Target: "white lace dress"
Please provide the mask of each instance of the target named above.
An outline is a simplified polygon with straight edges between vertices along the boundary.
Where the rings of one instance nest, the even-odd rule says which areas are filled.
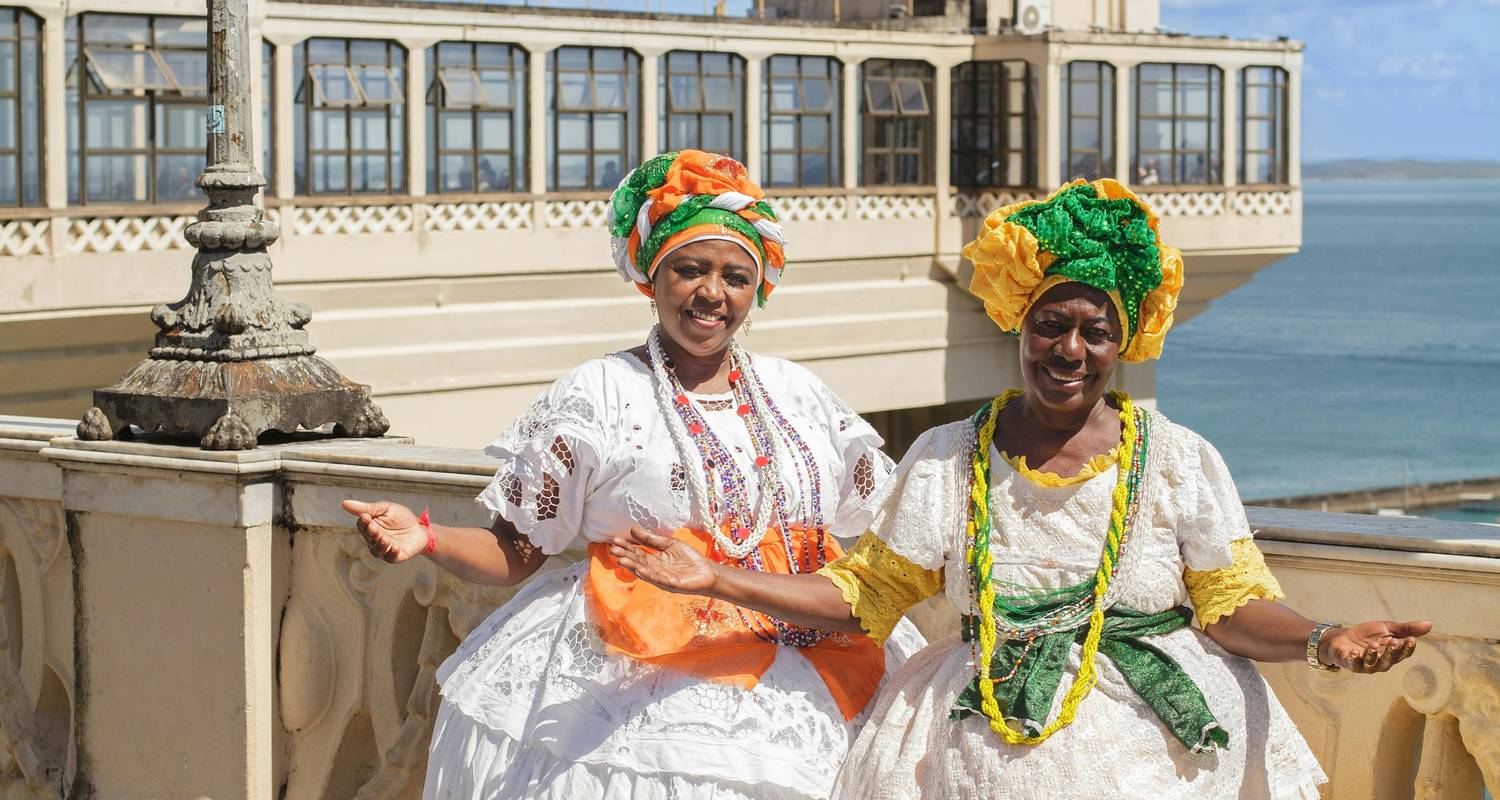
[[[794,648],[779,648],[774,663],[751,691],[705,681],[607,653],[585,616],[586,562],[540,574],[473,631],[438,671],[442,700],[429,753],[425,798],[661,799],[826,797],[864,716],[847,723],[818,673]],[[667,533],[688,521],[688,496],[682,466],[654,397],[651,371],[631,354],[618,353],[586,363],[559,379],[486,450],[501,461],[496,476],[477,501],[506,518],[547,555],[608,538],[635,525]],[[785,360],[756,356],[752,362],[767,391],[822,465],[824,517],[841,538],[860,535],[871,520],[866,499],[892,469],[878,434],[809,371]],[[734,454],[743,473],[752,475],[753,446],[730,396],[692,396],[712,430]],[[923,643],[909,624],[886,645],[888,675]],[[788,485],[792,507],[798,502],[796,486]],[[793,463],[783,440],[782,463]]]
[[[1288,798],[1315,800],[1324,776],[1305,742],[1251,661],[1230,655],[1193,625],[1149,639],[1178,662],[1196,684],[1230,739],[1227,750],[1195,754],[1174,738],[1106,656],[1097,657],[1098,684],[1079,706],[1075,721],[1038,746],[1011,746],[1000,740],[982,714],[950,721],[956,698],[975,676],[971,646],[956,636],[930,645],[888,679],[840,777],[835,796],[851,800],[997,798],[1011,800],[1077,798],[1228,799]],[[1231,566],[1230,541],[1251,535],[1236,489],[1218,453],[1203,438],[1151,411],[1150,447],[1142,483],[1141,508],[1106,603],[1151,614],[1191,604],[1182,579],[1184,569],[1215,570]],[[1080,582],[1096,568],[1118,475],[1115,466],[1082,483],[1043,487],[992,451],[990,508],[994,524],[994,578],[1025,586],[1052,588]],[[924,570],[944,570],[944,596],[958,613],[974,613],[965,557],[972,425],[966,421],[935,428],[918,439],[882,491],[887,493],[874,531],[889,548]],[[1076,643],[1048,719],[1054,718],[1080,661]]]

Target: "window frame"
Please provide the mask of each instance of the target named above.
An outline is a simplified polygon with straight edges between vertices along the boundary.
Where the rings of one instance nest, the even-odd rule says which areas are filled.
[[[1036,138],[1038,126],[1036,68],[1024,59],[1003,60],[980,60],[965,62],[952,68],[951,75],[950,185],[962,189],[980,189],[1035,186],[1037,182]],[[979,126],[985,126],[991,133],[988,149],[977,146]],[[1021,109],[1012,109],[1012,84],[1021,83]],[[1019,143],[1011,141],[1011,121],[1017,118],[1021,121],[1021,139]],[[989,180],[981,182],[979,164],[986,160],[1000,169],[988,168]],[[974,142],[964,142],[966,122],[971,124],[975,132]],[[991,101],[986,112],[979,102],[980,92],[989,92]],[[1011,175],[1012,156],[1019,159],[1020,175]],[[965,96],[973,100],[972,107],[966,107]],[[1019,78],[1011,73],[1019,65]]]
[[[638,158],[641,142],[640,118],[642,102],[641,55],[632,49],[624,47],[570,45],[550,50],[547,54],[546,79],[548,98],[547,152],[548,158],[547,187],[549,191],[594,193],[612,191],[615,187],[594,174],[600,155],[618,154],[621,163],[619,179],[623,179]],[[623,135],[620,149],[601,149],[595,145],[596,124],[602,115],[621,115]],[[583,149],[563,148],[560,136],[563,114],[582,115],[586,118],[586,144]],[[565,104],[561,84],[562,74],[586,74],[590,93],[589,104]],[[561,187],[559,166],[564,156],[584,156],[586,167],[584,187]],[[623,107],[598,105],[599,75],[620,75],[623,82]],[[587,69],[560,65],[559,57],[563,52],[581,50],[587,54]],[[602,52],[621,54],[621,69],[600,69],[596,64]]]
[[[860,185],[881,187],[926,186],[935,185],[933,142],[935,135],[935,116],[930,100],[935,82],[936,68],[926,61],[903,59],[868,59],[860,65],[861,90]],[[924,107],[919,111],[906,109],[900,84],[914,82],[921,87]],[[893,110],[875,109],[870,87],[888,83],[892,94]],[[915,158],[916,174],[914,180],[902,180],[899,175],[900,159]],[[880,159],[886,160],[887,177],[880,181],[875,177]],[[903,131],[913,137],[913,143],[902,145]],[[914,120],[922,120],[918,125],[907,125]],[[875,144],[883,137],[886,144]]]
[[[1252,186],[1283,186],[1289,183],[1289,75],[1285,68],[1273,65],[1248,65],[1240,69],[1237,91],[1238,98],[1237,115],[1238,137],[1237,176],[1238,184]],[[1272,103],[1268,115],[1251,115],[1248,111],[1248,93],[1252,85],[1258,88],[1267,88],[1271,90]],[[1272,165],[1270,181],[1252,181],[1247,179],[1248,161],[1251,154],[1268,154]],[[1248,146],[1248,127],[1251,121],[1270,121],[1273,139],[1266,147],[1253,149]],[[1266,72],[1270,77],[1270,83],[1250,83],[1251,70]]]
[[[445,41],[427,48],[424,54],[428,68],[425,109],[428,134],[427,153],[427,190],[429,194],[505,194],[525,192],[529,184],[526,155],[527,135],[526,119],[529,79],[529,52],[523,47],[514,43]],[[481,123],[488,115],[505,114],[509,140],[507,149],[484,148],[480,139]],[[445,148],[442,136],[443,125],[448,118],[462,118],[467,121],[469,142],[468,148]],[[497,178],[495,187],[486,189],[479,187],[480,165],[487,159],[503,159],[509,170],[508,186]],[[443,169],[445,157],[466,157],[469,179],[466,187],[448,188]],[[489,96],[482,72],[505,72],[511,87],[511,103],[499,103]],[[467,73],[473,92],[469,101],[453,102],[449,74]],[[492,48],[497,55],[503,54],[505,66],[480,64],[480,56]],[[465,54],[468,63],[445,62],[445,53]]]
[[[1116,134],[1119,100],[1116,96],[1117,68],[1111,62],[1091,60],[1079,60],[1066,63],[1062,68],[1060,106],[1062,110],[1061,143],[1062,156],[1061,173],[1065,179],[1079,177],[1091,180],[1101,178],[1115,178],[1117,173],[1118,145]],[[1097,148],[1075,148],[1073,136],[1075,120],[1095,119],[1099,132]],[[1098,87],[1092,113],[1082,114],[1075,112],[1073,100],[1074,86],[1080,83],[1092,84]],[[1098,167],[1097,174],[1089,174],[1075,171],[1073,166],[1078,156],[1092,153]],[[1093,68],[1094,75],[1082,81],[1074,74],[1076,66]]]
[[[408,191],[406,164],[411,155],[408,151],[406,92],[407,66],[411,54],[395,40],[331,37],[311,37],[293,45],[294,73],[299,75],[292,106],[300,127],[294,135],[296,155],[301,157],[302,174],[295,177],[294,195],[304,197],[344,197],[401,195]],[[343,147],[314,149],[312,131],[318,112],[343,115]],[[355,115],[373,112],[383,113],[385,147],[354,147]],[[344,160],[343,189],[315,191],[315,158],[339,156]],[[388,81],[397,88],[392,98],[370,100],[354,67],[383,67]],[[384,156],[385,186],[377,189],[355,189],[355,160]],[[329,101],[318,77],[318,69],[341,68],[350,82],[353,99]],[[355,62],[355,46],[383,45],[385,63]],[[343,63],[311,59],[314,45],[325,46],[333,42],[342,47]],[[311,102],[315,96],[321,103]]]
[[[1189,186],[1223,185],[1223,69],[1216,64],[1150,62],[1136,65],[1132,73],[1132,171],[1134,175],[1142,174],[1143,154],[1158,158],[1168,158],[1172,167],[1171,180],[1159,180],[1147,185],[1137,177],[1136,182],[1146,185]],[[1154,85],[1166,84],[1171,87],[1172,114],[1142,115],[1143,86],[1146,82]],[[1145,150],[1141,147],[1143,122],[1164,120],[1171,122],[1171,146],[1168,150],[1155,149]],[[1206,115],[1189,115],[1181,110],[1184,88],[1203,85],[1209,92]],[[1187,122],[1205,122],[1208,128],[1206,149],[1189,148],[1178,144],[1180,127]],[[1199,154],[1205,159],[1203,180],[1190,181],[1179,173],[1178,165],[1181,159],[1193,154]],[[1169,67],[1171,72],[1169,81],[1142,80],[1142,69],[1147,67]],[[1201,82],[1180,78],[1182,68],[1205,68],[1207,79]]]
[[[764,63],[761,85],[762,120],[762,185],[769,188],[839,188],[842,184],[842,111],[845,100],[842,90],[844,63],[834,56],[778,54],[767,58]],[[804,119],[821,116],[827,123],[827,147],[811,148],[804,145]],[[774,86],[777,80],[796,80],[796,108],[777,110]],[[829,87],[827,108],[808,109],[807,87],[810,80],[826,81]],[[827,158],[827,182],[814,184],[804,179],[808,156],[821,156]],[[793,145],[790,149],[774,147],[772,133],[778,119],[793,121]],[[795,180],[791,182],[774,181],[773,165],[777,156],[793,158],[795,165]],[[790,62],[792,69],[786,72],[777,72],[777,65]],[[820,74],[811,73],[807,67],[814,63],[823,68]]]
[[[703,127],[705,118],[721,118],[727,121],[730,147],[724,154],[741,161],[745,160],[747,86],[745,58],[733,53],[678,49],[662,54],[658,92],[660,115],[659,150],[666,152],[691,147],[695,149],[711,149],[704,146]],[[705,78],[728,78],[733,101],[728,108],[709,107]],[[698,102],[697,108],[678,108],[673,78],[679,76],[694,76]],[[672,136],[674,123],[691,119],[695,134],[690,145],[673,145]],[[706,72],[704,56],[724,56],[728,65],[726,72]],[[674,58],[692,57],[692,70],[679,70]]]
[[[207,34],[201,46],[158,41],[158,28],[162,20],[195,20],[199,18],[165,14],[124,14],[112,12],[85,12],[69,18],[70,30],[64,33],[68,49],[65,59],[69,64],[64,82],[76,105],[76,144],[70,147],[70,160],[76,158],[77,175],[69,175],[69,202],[79,205],[97,204],[152,205],[193,202],[202,198],[196,189],[187,197],[161,198],[160,172],[164,158],[198,158],[206,166],[206,133],[203,145],[175,147],[159,143],[163,127],[171,125],[169,112],[187,108],[200,109],[208,104],[209,96],[206,81],[201,94],[193,92],[179,80],[163,52],[202,54],[206,78],[207,62]],[[139,146],[113,147],[90,145],[89,103],[128,103],[139,109],[145,131]],[[89,161],[93,158],[125,157],[144,158],[141,199],[112,198],[99,200],[90,197]],[[93,51],[143,52],[158,67],[166,84],[112,88],[104,78]],[[90,42],[89,25],[120,17],[145,19],[146,41],[126,45],[112,41]],[[199,166],[192,182],[201,174],[204,166]]]
[[[11,15],[14,33],[0,38],[0,46],[13,48],[12,73],[9,77],[13,85],[11,90],[0,90],[0,100],[14,102],[13,146],[0,149],[0,159],[13,159],[16,197],[14,201],[0,204],[0,208],[17,208],[40,207],[46,205],[46,160],[44,148],[47,135],[43,81],[43,19],[26,7],[0,7],[0,14]],[[26,60],[32,61],[33,82],[26,82]],[[28,146],[32,147],[32,158],[28,158]],[[33,192],[28,200],[28,186]],[[29,24],[32,32],[25,31]]]

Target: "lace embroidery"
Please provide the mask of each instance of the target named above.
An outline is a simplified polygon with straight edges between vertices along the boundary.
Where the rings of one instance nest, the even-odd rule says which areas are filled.
[[[513,474],[509,474],[502,479],[501,485],[506,501],[511,505],[519,509],[523,500],[520,480]]]
[[[687,475],[683,466],[679,463],[674,463],[671,468],[669,485],[671,490],[674,494],[685,496],[687,488]]]
[[[703,411],[726,411],[734,408],[734,400],[731,398],[727,399],[697,399],[697,403]]]
[[[549,472],[543,476],[543,486],[537,497],[537,507],[536,518],[538,522],[557,518],[560,504],[560,488],[558,483]]]
[[[1205,627],[1219,621],[1253,599],[1282,600],[1285,596],[1279,584],[1266,565],[1263,556],[1252,538],[1246,537],[1229,542],[1234,561],[1230,567],[1208,571],[1184,570],[1183,579],[1201,626]]]
[[[914,605],[937,594],[943,587],[943,573],[939,570],[928,570],[917,566],[891,549],[874,533],[866,533],[843,557],[827,565],[816,573],[828,578],[839,588],[843,598],[864,629],[877,641],[883,643],[908,609]]]
[[[874,470],[868,454],[860,457],[855,466],[854,473],[854,485],[857,492],[862,499],[867,499],[873,492],[875,488],[875,481]]]
[[[561,463],[564,468],[565,474],[571,475],[575,467],[575,460],[572,451],[564,439],[560,436],[556,436],[549,449],[553,456]]]

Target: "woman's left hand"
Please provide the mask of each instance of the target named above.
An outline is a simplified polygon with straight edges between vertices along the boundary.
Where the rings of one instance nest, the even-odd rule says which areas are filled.
[[[639,578],[669,592],[693,594],[709,594],[716,582],[715,564],[686,543],[676,539],[632,527],[628,537],[614,536],[608,551],[621,565]]]
[[[1358,673],[1380,673],[1412,655],[1416,647],[1416,639],[1432,631],[1431,621],[1398,622],[1388,621],[1368,621],[1351,626],[1331,629],[1323,637],[1319,647],[1319,658],[1323,663]]]

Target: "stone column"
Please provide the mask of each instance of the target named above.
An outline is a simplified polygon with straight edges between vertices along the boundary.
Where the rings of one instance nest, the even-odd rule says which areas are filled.
[[[529,48],[526,110],[527,114],[527,138],[528,185],[533,199],[533,227],[539,231],[545,224],[545,212],[543,196],[549,189],[547,134],[552,112],[546,101],[548,76],[546,68],[548,55],[555,46],[542,45]]]
[[[274,531],[275,452],[209,453],[186,447],[57,439],[40,453],[61,469],[68,542],[74,565],[78,686],[74,726],[81,769],[72,788],[77,797],[214,797],[223,800],[257,800],[276,796],[275,627],[283,600],[272,589],[274,572],[286,573],[289,549],[286,534]]]
[[[1114,133],[1115,141],[1115,179],[1127,185],[1132,185],[1133,177],[1131,170],[1133,120],[1135,112],[1134,101],[1131,91],[1133,70],[1136,65],[1132,62],[1113,64],[1115,71]]]
[[[1061,127],[1064,110],[1061,101],[1061,79],[1062,65],[1058,49],[1049,47],[1046,63],[1031,66],[1039,71],[1038,102],[1038,116],[1041,128],[1038,151],[1038,177],[1043,189],[1049,191],[1059,185],[1063,179],[1061,163]]]
[[[274,193],[278,199],[292,199],[301,187],[296,186],[295,164],[297,143],[295,137],[295,91],[302,76],[293,74],[293,49],[304,40],[301,36],[275,36],[270,38],[273,45],[273,135],[277,136],[273,149],[274,164],[271,168],[275,170]]]
[[[397,41],[407,50],[407,73],[405,81],[406,128],[407,194],[417,198],[427,194],[427,149],[429,145],[426,140],[426,89],[431,78],[426,73],[426,52],[437,40],[430,38],[404,38]]]
[[[744,162],[750,175],[758,182],[764,183],[767,177],[764,172],[766,168],[762,154],[764,126],[762,95],[767,54],[745,54],[745,69]]]
[[[941,62],[935,66],[934,95],[930,104],[933,118],[933,182],[936,195],[934,206],[934,254],[943,253],[942,233],[944,221],[948,218],[952,201],[951,190],[952,90],[952,64]]]
[[[842,87],[841,158],[842,184],[845,189],[853,190],[859,186],[860,144],[860,115],[861,99],[859,95],[859,78],[863,57],[842,59]],[[854,216],[856,203],[851,197],[849,208],[850,217]]]
[[[65,9],[42,10],[42,54],[43,142],[44,176],[43,197],[46,207],[52,211],[49,224],[50,249],[53,254],[65,253],[67,244],[68,170],[66,96]]]
[[[1221,171],[1222,185],[1229,189],[1238,185],[1239,143],[1239,111],[1238,94],[1239,69],[1238,65],[1221,65],[1222,74],[1221,117]]]
[[[1302,63],[1299,54],[1293,63],[1283,65],[1288,71],[1287,100],[1287,157],[1288,181],[1291,186],[1300,188],[1302,183],[1301,140],[1301,129]],[[1300,196],[1298,200],[1300,214]]]
[[[640,123],[637,127],[640,137],[640,158],[641,162],[662,152],[660,128],[662,119],[659,85],[662,54],[662,50],[635,48],[641,58],[640,81],[641,90],[639,107],[641,116]],[[633,165],[626,164],[626,170],[632,169]]]

